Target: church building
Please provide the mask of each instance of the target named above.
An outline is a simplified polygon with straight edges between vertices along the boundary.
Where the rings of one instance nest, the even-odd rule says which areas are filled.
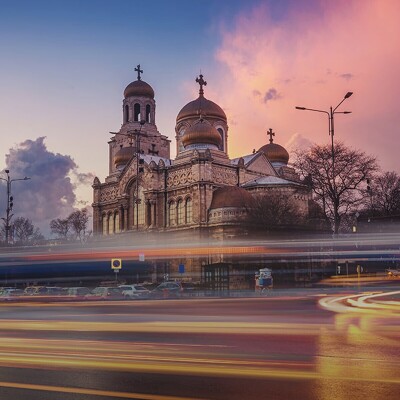
[[[274,133],[269,129],[269,143],[261,144],[260,149],[231,160],[228,151],[229,128],[227,116],[221,107],[205,97],[204,90],[207,83],[201,74],[195,79],[200,88],[198,97],[184,105],[176,117],[175,135],[176,157],[172,160],[170,154],[171,139],[159,132],[156,123],[156,110],[155,93],[152,87],[141,78],[142,71],[139,64],[135,69],[138,78],[125,88],[122,106],[122,124],[120,130],[114,133],[109,142],[109,174],[103,183],[96,177],[93,184],[94,195],[93,210],[93,234],[98,235],[114,235],[141,232],[181,232],[184,236],[225,238],[246,235],[251,227],[246,223],[253,198],[263,193],[274,191],[292,197],[296,203],[299,211],[304,216],[308,215],[311,196],[310,188],[301,182],[294,169],[288,165],[289,155],[285,148],[273,141]]]

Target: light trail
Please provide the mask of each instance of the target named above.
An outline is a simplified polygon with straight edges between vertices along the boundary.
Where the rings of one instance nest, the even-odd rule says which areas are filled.
[[[171,396],[151,394],[133,393],[110,391],[72,387],[55,386],[47,385],[32,384],[13,382],[8,382],[0,381],[0,387],[7,388],[20,389],[49,392],[64,393],[69,393],[85,395],[90,395],[107,397],[132,399],[143,400],[204,400],[197,397],[190,397]]]

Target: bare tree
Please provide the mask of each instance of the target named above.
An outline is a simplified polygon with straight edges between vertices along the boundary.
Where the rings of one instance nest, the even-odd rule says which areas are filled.
[[[51,220],[50,225],[51,232],[56,235],[60,238],[64,240],[68,240],[68,234],[70,231],[71,226],[70,221],[67,217],[67,219],[61,219],[57,219]]]
[[[348,148],[343,143],[337,142],[334,148],[334,166],[332,156],[332,149],[330,145],[321,146],[317,145],[312,146],[309,152],[297,152],[296,157],[295,166],[304,177],[310,176],[312,181],[312,188],[315,200],[320,204],[326,217],[330,220],[333,226],[334,234],[338,233],[342,217],[350,214],[356,211],[363,202],[366,185],[366,180],[374,176],[378,168],[378,166],[375,158],[367,155],[361,151]]]
[[[253,225],[259,226],[262,230],[281,230],[288,226],[299,225],[303,224],[303,218],[298,209],[298,207],[291,197],[283,193],[264,192],[266,193],[255,195],[252,204],[248,207],[249,222]]]
[[[77,239],[81,240],[82,242],[85,236],[86,236],[87,230],[88,221],[89,221],[88,211],[85,207],[84,209],[75,211],[69,215],[68,219],[72,229]]]
[[[395,172],[384,172],[369,181],[369,187],[365,196],[368,198],[366,209],[373,215],[385,216],[400,215],[400,176]]]
[[[35,227],[30,219],[22,217],[17,217],[14,221],[11,227],[12,237],[13,235],[14,241],[18,244],[33,244],[39,241],[44,239],[43,235],[40,232],[39,228]]]

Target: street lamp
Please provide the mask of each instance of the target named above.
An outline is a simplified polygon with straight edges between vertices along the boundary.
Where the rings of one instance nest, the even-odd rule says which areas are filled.
[[[7,184],[7,200],[6,217],[1,219],[5,222],[6,241],[6,245],[10,244],[9,243],[9,232],[11,227],[10,225],[10,221],[13,215],[14,214],[10,214],[13,208],[13,202],[14,200],[12,195],[11,194],[11,186],[12,182],[19,181],[23,181],[31,179],[27,177],[15,179],[11,179],[9,175],[10,170],[6,169],[4,172],[8,175],[6,179],[0,177],[0,179],[6,182]]]
[[[331,145],[332,167],[332,184],[336,193],[335,176],[335,166],[334,143],[334,115],[339,113],[346,114],[352,113],[349,111],[336,111],[341,104],[353,94],[353,92],[347,92],[344,97],[334,109],[331,105],[329,111],[308,108],[304,107],[296,106],[295,108],[299,110],[303,110],[324,113],[328,115],[329,125],[329,134],[331,137]],[[334,217],[333,221],[334,227],[334,233],[337,233],[338,228],[337,223],[338,216],[337,215],[336,208],[334,208]]]

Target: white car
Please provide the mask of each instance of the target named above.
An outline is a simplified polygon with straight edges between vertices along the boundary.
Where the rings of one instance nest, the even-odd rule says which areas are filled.
[[[125,298],[134,299],[136,299],[147,298],[151,292],[143,286],[138,284],[134,284],[136,285],[121,285],[118,287],[122,290],[122,294],[123,294]]]

